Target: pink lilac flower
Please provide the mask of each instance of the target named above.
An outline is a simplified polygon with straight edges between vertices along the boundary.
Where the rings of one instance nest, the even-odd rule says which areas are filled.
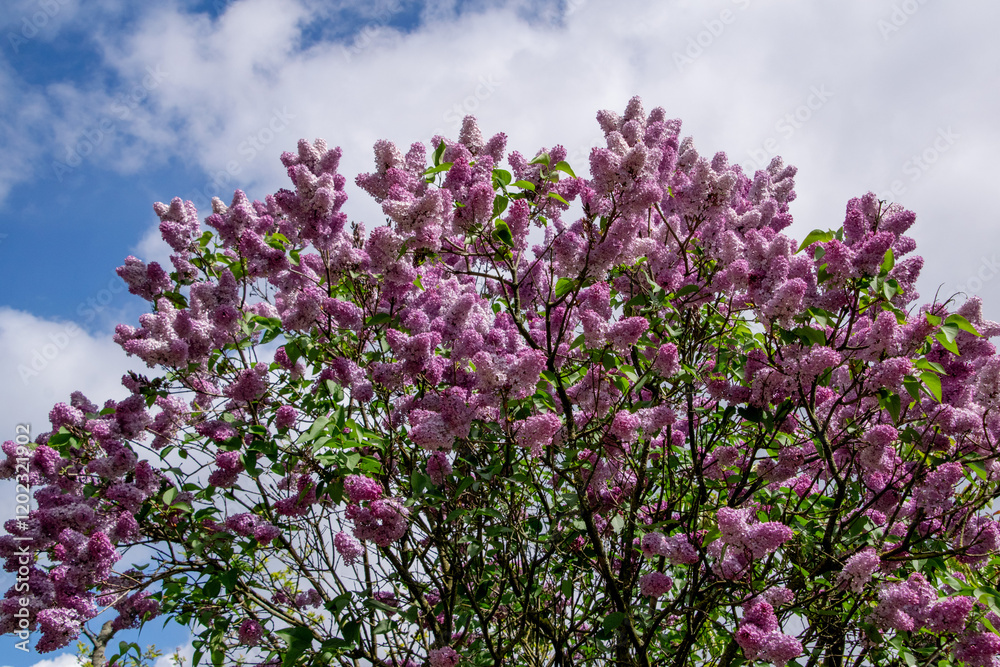
[[[689,565],[699,562],[699,557],[698,552],[689,535],[683,533],[679,533],[666,538],[663,554],[670,563],[676,565]]]
[[[298,593],[294,599],[294,605],[299,608],[316,607],[323,603],[322,597],[316,589],[310,589],[310,590]]]
[[[432,453],[427,462],[426,469],[427,474],[431,481],[436,486],[443,486],[448,475],[452,474],[452,465],[447,456],[442,451],[437,451]]]
[[[749,521],[753,514],[750,508],[738,509],[723,507],[717,513],[718,524],[722,537],[722,541],[731,545],[748,550],[754,558],[760,558],[774,551],[784,543],[793,537],[794,533],[790,528],[778,522],[771,522],[759,523],[751,525]]]
[[[295,425],[298,415],[297,411],[294,407],[287,405],[283,405],[277,409],[275,416],[275,426],[279,429],[286,429]]]
[[[39,611],[36,618],[43,634],[36,647],[39,653],[49,652],[64,647],[79,634],[83,621],[75,611],[63,608],[53,607]]]
[[[676,345],[672,343],[667,343],[660,346],[658,350],[652,366],[653,370],[662,377],[669,377],[676,373],[680,370],[680,364],[678,358],[678,353]]]
[[[152,262],[148,266],[138,258],[130,255],[125,260],[125,264],[117,268],[116,273],[129,285],[129,292],[149,301],[154,301],[161,294],[169,290],[172,284],[168,275],[157,262]]]
[[[662,533],[656,532],[651,532],[643,536],[641,544],[642,551],[645,557],[652,558],[666,555],[666,538]]]
[[[598,349],[604,346],[609,327],[607,321],[598,314],[590,310],[586,310],[581,313],[581,321],[583,326],[584,336],[584,340],[586,347],[593,349]]]
[[[237,380],[223,390],[223,394],[239,403],[248,403],[260,399],[266,391],[267,386],[265,380],[268,368],[266,364],[260,363],[252,368],[241,371],[238,375]]]
[[[347,518],[355,523],[354,536],[361,540],[369,540],[374,542],[379,546],[386,547],[402,537],[405,533],[408,526],[409,510],[396,498],[385,498],[370,502],[366,508],[355,504],[348,505],[346,512]]]
[[[262,545],[266,545],[280,536],[280,530],[276,527],[268,523],[262,523],[253,529],[253,537]]]
[[[613,324],[608,328],[607,337],[613,346],[620,350],[624,350],[636,344],[639,338],[649,327],[649,321],[644,317],[637,316],[626,318]]]
[[[761,598],[769,603],[773,608],[783,606],[790,603],[794,598],[794,592],[787,588],[783,587],[775,587],[767,590],[759,596]]]
[[[964,478],[962,464],[955,462],[949,462],[941,465],[927,475],[923,484],[917,487],[915,494],[917,506],[925,510],[927,514],[933,516],[950,508],[951,504],[950,498],[953,494],[955,485]]]
[[[412,427],[409,433],[410,439],[419,446],[430,451],[439,450],[450,451],[455,439],[455,435],[445,422],[443,417],[440,413],[419,409],[410,410],[409,417]]]
[[[639,582],[641,595],[648,597],[657,598],[668,593],[672,586],[672,581],[670,577],[660,572],[651,572],[640,577]]]
[[[240,455],[238,451],[228,451],[226,452],[219,452],[216,456],[216,461],[217,469],[211,473],[208,479],[208,483],[219,488],[229,488],[234,486],[240,475],[244,470],[244,466],[240,460]]]
[[[118,630],[139,628],[141,622],[152,619],[159,615],[160,608],[158,602],[150,597],[150,593],[146,591],[141,591],[127,598],[114,607],[120,613],[113,623],[113,627]]]
[[[791,660],[803,654],[803,648],[800,641],[796,637],[781,633],[773,633],[760,651],[759,659],[772,663],[778,667],[783,667]]]
[[[519,446],[529,450],[533,456],[540,456],[544,448],[552,443],[553,439],[562,427],[561,419],[551,412],[539,415],[533,415],[524,420],[515,423],[515,439]]]
[[[616,413],[609,432],[624,442],[636,442],[638,430],[641,424],[640,416],[634,413],[630,413],[626,411]]]
[[[782,667],[790,660],[802,654],[802,644],[794,637],[781,633],[772,606],[766,602],[758,601],[746,604],[743,618],[735,635],[735,639],[749,660],[761,659]]]
[[[453,648],[447,646],[437,649],[433,649],[428,652],[428,663],[429,667],[453,667],[458,664],[460,656]]]
[[[931,606],[926,615],[926,627],[935,632],[944,632],[959,633],[963,631],[969,614],[976,602],[975,598],[968,596],[951,596],[939,600]]]
[[[253,535],[254,531],[257,527],[259,522],[259,518],[251,513],[241,513],[228,517],[225,521],[226,528],[242,536],[249,536]]]
[[[383,496],[383,490],[380,484],[375,480],[365,476],[357,475],[348,475],[345,480],[344,485],[344,490],[348,497],[351,503],[357,503],[365,501],[377,500]]]
[[[338,532],[334,539],[334,545],[337,551],[348,565],[353,564],[359,560],[364,553],[364,548],[359,540],[344,532]]]
[[[975,516],[968,519],[962,532],[961,539],[956,540],[964,551],[958,558],[960,562],[968,564],[974,567],[980,567],[986,563],[991,553],[1000,549],[1000,523],[983,516]]]
[[[912,573],[905,582],[888,584],[883,585],[879,592],[879,602],[871,616],[872,623],[884,629],[890,628],[901,631],[913,631],[923,626],[929,604],[937,598],[937,594],[920,573]]]
[[[1000,637],[991,632],[976,632],[963,636],[959,642],[955,644],[952,650],[953,656],[967,667],[996,667],[1000,662],[997,658],[1000,654]]]
[[[58,431],[63,426],[82,426],[85,420],[84,413],[80,410],[64,403],[57,403],[51,410],[49,414],[49,419],[54,431]]]
[[[242,645],[249,646],[255,646],[260,643],[263,635],[263,629],[259,623],[253,619],[245,619],[241,624],[238,631],[239,641]]]
[[[837,581],[838,585],[847,588],[856,593],[861,593],[865,585],[871,578],[874,572],[880,568],[881,561],[874,549],[869,547],[850,557],[845,564],[843,570],[838,574]]]

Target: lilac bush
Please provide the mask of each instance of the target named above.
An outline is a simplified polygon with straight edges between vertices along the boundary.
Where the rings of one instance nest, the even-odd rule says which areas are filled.
[[[777,160],[751,177],[721,154],[702,158],[660,107],[646,114],[638,97],[624,111],[597,114],[608,144],[590,153],[590,178],[577,177],[561,145],[522,155],[466,118],[457,142],[440,137],[404,150],[385,140],[375,144],[375,169],[354,181],[380,204],[388,220],[370,231],[348,219],[340,152],[319,139],[281,157],[292,185],[255,202],[238,190],[228,206],[217,198],[203,223],[190,201],[155,205],[173,270],[128,257],[118,273],[152,311],[116,329],[115,341],[156,373],[123,377],[131,397],[99,406],[78,393],[51,410],[52,430],[27,447],[7,442],[0,474],[33,488],[38,508],[0,537],[6,568],[30,583],[28,594],[12,588],[0,607],[2,632],[40,631],[39,651],[61,648],[106,611],[122,629],[165,614],[197,632],[197,661],[215,664],[320,665],[822,665],[1000,664],[999,526],[993,514],[1000,478],[1000,358],[991,342],[1000,326],[983,318],[979,299],[919,301],[912,212],[868,194],[849,201],[842,228],[789,238],[795,169]]]

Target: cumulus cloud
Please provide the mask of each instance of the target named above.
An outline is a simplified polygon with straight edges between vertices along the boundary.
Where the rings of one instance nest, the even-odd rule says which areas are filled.
[[[25,422],[32,423],[34,431],[46,430],[48,409],[56,402],[67,401],[73,391],[80,390],[99,403],[108,398],[123,399],[128,393],[120,384],[121,375],[130,368],[138,368],[134,360],[127,360],[124,352],[106,335],[87,333],[77,322],[44,320],[22,311],[0,307],[0,348],[5,352],[0,358],[0,373],[8,379],[10,394],[0,409],[0,417],[6,425]]]
[[[31,665],[31,667],[78,667],[82,664],[73,653],[65,653],[55,657],[41,660]],[[160,667],[160,665],[155,666]]]

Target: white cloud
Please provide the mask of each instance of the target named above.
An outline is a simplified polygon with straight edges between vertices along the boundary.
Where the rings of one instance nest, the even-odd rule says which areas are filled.
[[[43,659],[35,663],[30,667],[79,667],[80,663],[75,654],[69,653],[65,653],[52,658]],[[162,667],[172,667],[173,666],[167,665]],[[158,664],[154,667],[161,667]]]
[[[0,144],[4,158],[0,163],[0,203],[4,200],[14,185],[32,178],[35,174],[35,166],[43,148],[37,141],[30,138],[32,134],[41,131],[52,117],[48,103],[38,91],[31,90],[19,80],[16,72],[0,57]]]
[[[153,665],[153,667],[181,667],[173,657],[178,654],[183,660],[182,665],[192,665],[192,661],[194,652],[194,648],[190,638],[185,645],[169,651],[169,653],[158,658]],[[166,652],[166,647],[159,646],[160,650]]]

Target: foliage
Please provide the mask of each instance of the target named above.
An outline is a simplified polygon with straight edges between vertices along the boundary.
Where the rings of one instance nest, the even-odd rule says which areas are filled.
[[[431,155],[418,143],[404,153],[387,141],[375,145],[376,170],[356,183],[382,204],[389,223],[370,232],[347,220],[339,149],[305,141],[281,158],[295,187],[253,202],[238,190],[230,207],[216,199],[205,232],[190,201],[155,205],[174,271],[130,257],[118,272],[154,309],[135,326],[119,325],[115,340],[161,374],[122,378],[132,397],[100,407],[78,394],[51,412],[53,430],[30,447],[7,443],[4,475],[35,486],[38,508],[0,540],[10,571],[22,567],[31,595],[11,591],[3,604],[0,631],[18,631],[20,604],[43,652],[64,646],[103,608],[115,607],[117,630],[164,613],[199,632],[195,663],[295,665],[542,665],[933,664],[998,665],[997,521],[1000,360],[988,340],[1000,327],[982,318],[979,300],[913,306],[921,258],[911,255],[913,214],[869,195],[849,201],[843,228],[794,241],[786,235],[795,169],[776,161],[750,178],[721,153],[708,161],[661,108],[646,114],[635,97],[623,114],[598,113],[609,147],[591,152],[590,179],[577,177],[559,145],[530,158],[507,150],[503,133],[486,140],[470,116],[457,142],[434,137]]]

